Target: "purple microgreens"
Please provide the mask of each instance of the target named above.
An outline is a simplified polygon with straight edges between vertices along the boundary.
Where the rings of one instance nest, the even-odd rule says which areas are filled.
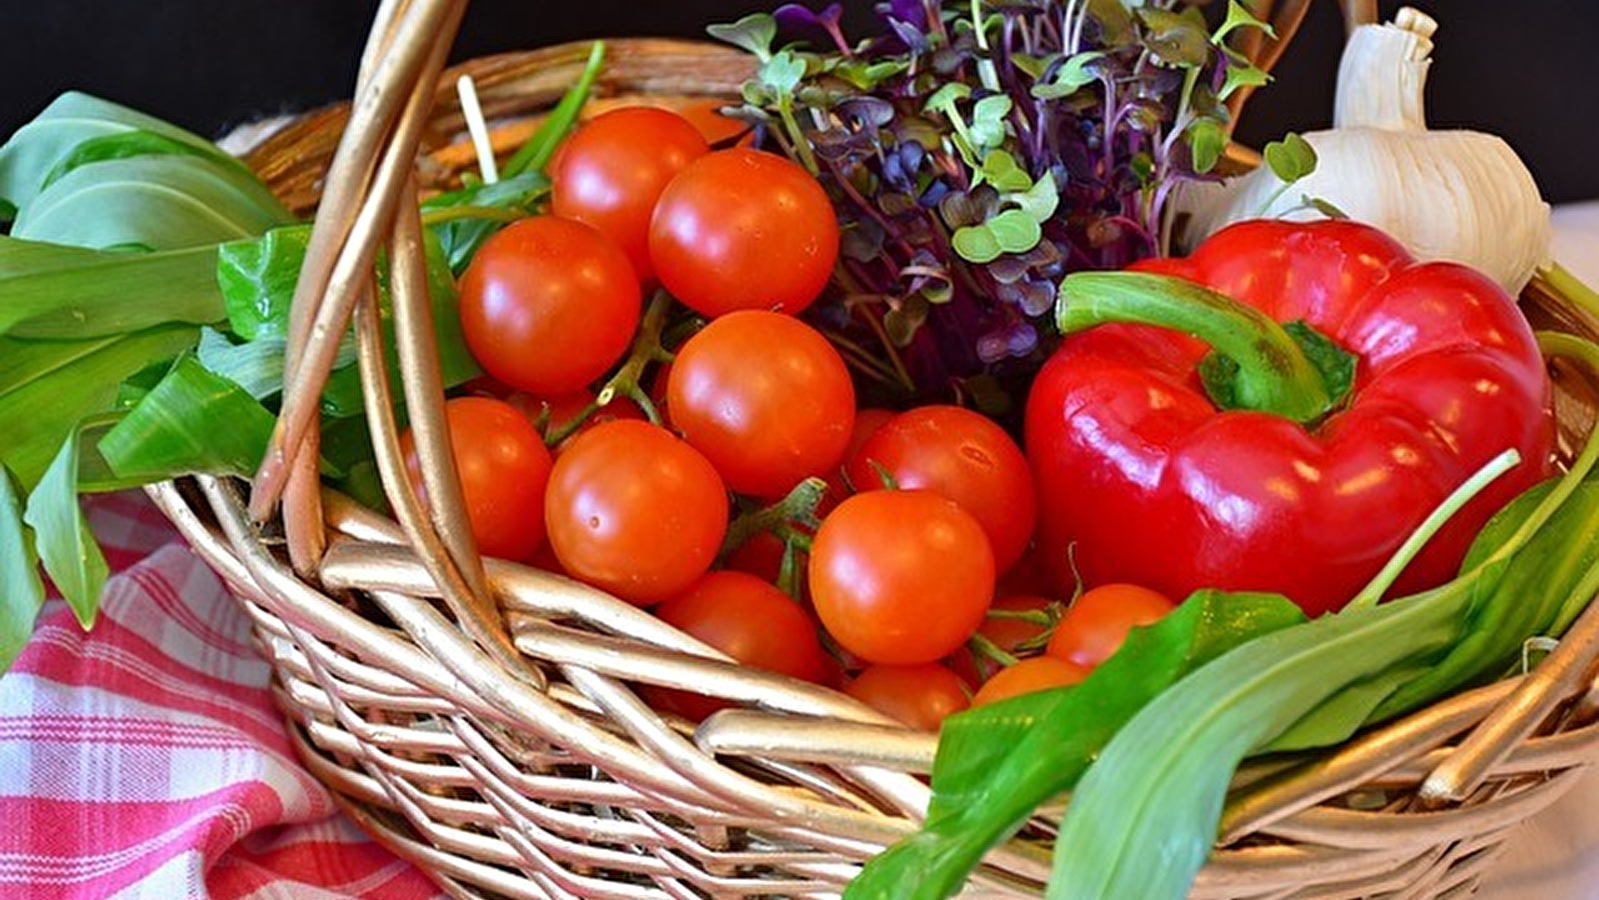
[[[1230,131],[1224,99],[1235,90],[1262,84],[1265,76],[1220,40],[1228,31],[1262,26],[1234,1],[1214,31],[1192,0],[881,0],[879,32],[855,41],[843,33],[838,4],[816,11],[794,3],[726,27],[718,36],[754,52],[763,65],[745,92],[746,113],[769,146],[802,161],[822,180],[838,211],[844,241],[836,286],[808,313],[842,345],[858,351],[874,346],[886,361],[867,401],[887,404],[954,398],[1012,408],[1058,339],[1049,315],[1057,284],[1070,271],[1116,269],[1162,252],[1169,196],[1184,181],[1212,179]]]

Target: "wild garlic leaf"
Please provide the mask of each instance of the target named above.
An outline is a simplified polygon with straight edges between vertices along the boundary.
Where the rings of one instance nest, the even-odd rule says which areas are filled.
[[[37,615],[46,598],[46,590],[40,574],[32,537],[24,523],[21,496],[11,472],[0,467],[0,672],[7,670],[32,635]]]
[[[501,168],[502,179],[511,179],[527,172],[543,172],[560,144],[574,127],[603,66],[607,51],[604,41],[595,41],[591,46],[584,68],[577,81],[565,92],[534,133],[511,157]]]
[[[206,369],[193,355],[184,355],[161,380],[98,441],[97,449],[112,471],[123,478],[153,481],[198,472],[249,476],[260,463],[277,418],[238,385]]]
[[[871,860],[845,893],[846,900],[933,900],[954,895],[989,848],[1012,833],[1041,805],[1070,790],[1114,734],[1143,706],[1189,673],[1242,643],[1304,621],[1303,614],[1283,597],[1273,595],[1209,591],[1196,593],[1154,626],[1134,628],[1123,647],[1079,685],[1022,696],[950,716],[943,727],[933,774],[933,797],[923,829]]]
[[[100,593],[109,575],[109,567],[78,502],[79,430],[75,427],[66,430],[66,437],[44,475],[28,496],[22,520],[34,531],[37,552],[46,572],[83,627],[91,628],[97,615]]]
[[[310,227],[305,224],[272,229],[259,237],[253,236],[224,243],[219,249],[215,277],[220,286],[227,318],[231,331],[245,340],[268,338],[286,339],[289,332],[289,317],[293,297],[310,241]]]
[[[72,170],[45,188],[20,211],[11,229],[13,237],[96,248],[135,247],[158,251],[205,245],[257,235],[291,220],[280,205],[263,203],[263,187],[238,177],[234,170],[198,156],[140,156],[107,160]]]
[[[136,132],[147,132],[193,148],[198,153],[224,155],[215,145],[201,137],[155,117],[85,93],[72,91],[61,94],[31,121],[16,131],[0,149],[0,198],[19,210],[29,206],[51,176],[78,147],[89,141]]]
[[[0,338],[0,376],[0,421],[5,423],[5,440],[0,442],[0,461],[16,474],[25,491],[31,491],[56,455],[64,436],[86,418],[115,408],[121,382],[154,364],[171,359],[195,345],[197,329],[186,324],[147,329],[116,338],[96,338],[83,341],[22,341]]]
[[[242,179],[253,180],[257,177],[239,160],[224,153],[212,145],[187,142],[159,132],[142,129],[135,129],[126,132],[106,134],[88,138],[73,146],[56,164],[46,176],[40,187],[45,189],[65,175],[81,167],[104,161],[142,156],[161,156],[194,157],[210,160],[232,170]]]
[[[1114,736],[1074,790],[1058,839],[1047,900],[1181,900],[1209,855],[1228,786],[1239,762],[1252,750],[1265,745],[1340,690],[1394,666],[1408,665],[1444,650],[1457,632],[1455,595],[1434,593],[1315,619],[1243,644],[1157,695]]]
[[[77,339],[120,334],[170,322],[213,323],[223,320],[222,294],[217,286],[217,256],[215,248],[207,246],[151,253],[134,253],[100,250],[0,236],[0,294],[6,299],[0,306],[0,333],[29,338]]]

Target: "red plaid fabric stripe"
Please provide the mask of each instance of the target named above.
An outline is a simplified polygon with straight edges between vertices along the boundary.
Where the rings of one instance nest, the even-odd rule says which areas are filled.
[[[87,634],[59,600],[46,606],[33,639],[0,684],[0,865],[0,897],[75,900],[431,900],[445,896],[431,880],[359,833],[294,756],[268,692],[269,670],[252,647],[247,620],[218,577],[187,549],[159,512],[138,492],[95,498],[87,509],[113,570],[99,620]]]

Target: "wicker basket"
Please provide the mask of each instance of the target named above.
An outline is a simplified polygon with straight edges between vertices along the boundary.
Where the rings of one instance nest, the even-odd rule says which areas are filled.
[[[163,511],[238,594],[276,674],[275,690],[303,759],[365,829],[461,897],[651,898],[837,895],[865,859],[915,827],[935,744],[835,692],[745,670],[635,608],[600,592],[523,566],[482,561],[470,545],[453,492],[421,272],[415,197],[468,162],[461,117],[442,63],[464,4],[447,0],[383,5],[353,103],[302,118],[254,150],[247,160],[295,207],[316,210],[314,239],[296,301],[290,378],[277,439],[261,474],[251,482],[201,477],[151,488]],[[1591,612],[1533,674],[1457,696],[1328,753],[1239,773],[1216,850],[1193,888],[1193,898],[1424,898],[1468,895],[1510,828],[1556,799],[1599,754],[1592,666],[1599,642],[1599,619]],[[355,322],[367,394],[385,410],[392,406],[368,274],[378,246],[386,245],[404,389],[440,514],[427,518],[399,473],[393,415],[373,415],[373,436],[396,518],[383,518],[323,488],[316,477],[316,397],[331,361],[331,340]],[[654,40],[615,40],[596,94],[658,100],[734,95],[750,67],[742,53],[701,44]],[[575,79],[588,46],[562,46],[467,63],[487,111],[508,144]],[[1050,869],[1045,822],[992,854],[969,888],[974,896],[1038,896]],[[738,703],[699,728],[652,711],[633,685],[692,686]],[[1587,434],[1599,385],[1575,370],[1556,369],[1565,444]],[[1545,298],[1528,296],[1529,310],[1565,328],[1593,335],[1595,324]]]

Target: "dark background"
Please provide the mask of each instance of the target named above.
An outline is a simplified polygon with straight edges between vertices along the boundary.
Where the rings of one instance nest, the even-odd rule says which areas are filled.
[[[9,135],[63,89],[78,88],[139,108],[212,137],[249,119],[308,108],[350,94],[358,56],[377,3],[372,0],[123,0],[0,0],[0,135]],[[1415,0],[1441,22],[1427,98],[1432,126],[1465,126],[1501,134],[1522,154],[1550,201],[1599,199],[1599,96],[1592,67],[1599,52],[1599,5],[1592,0]],[[748,0],[477,0],[470,6],[455,49],[456,59],[582,38],[631,34],[701,36],[707,23],[731,21],[748,12],[778,5]],[[1239,137],[1255,146],[1284,132],[1327,125],[1342,29],[1336,2],[1315,0],[1308,23],[1278,70],[1278,81],[1252,98]],[[872,0],[845,0],[853,35],[872,25]],[[1385,19],[1401,4],[1382,2]]]

